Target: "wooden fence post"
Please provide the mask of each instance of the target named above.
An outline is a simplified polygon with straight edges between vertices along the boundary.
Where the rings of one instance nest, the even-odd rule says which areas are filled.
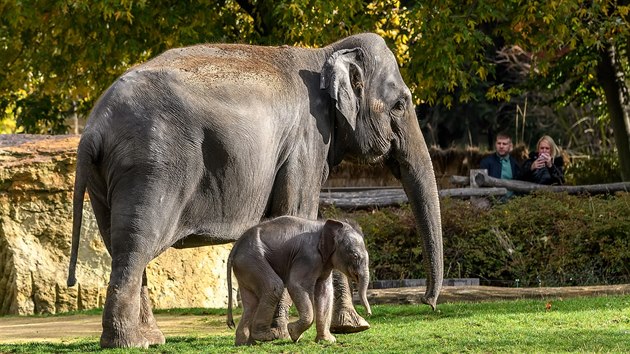
[[[487,175],[488,173],[487,169],[471,169],[469,173],[470,179],[470,188],[480,188],[480,187],[477,182],[475,177],[479,174],[482,174]]]

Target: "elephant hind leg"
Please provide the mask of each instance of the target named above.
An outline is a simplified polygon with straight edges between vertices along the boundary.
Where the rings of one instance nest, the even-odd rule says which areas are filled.
[[[266,281],[260,285],[258,292],[260,294],[259,299],[259,303],[254,315],[251,325],[251,336],[254,340],[261,341],[270,341],[278,338],[278,331],[272,331],[271,327],[276,309],[281,301],[284,291],[284,284],[280,278],[275,273],[269,266],[269,272],[265,271],[261,274],[265,274]]]
[[[103,330],[100,341],[101,348],[114,348],[133,347],[148,348],[150,342],[144,336],[140,328],[140,319],[142,276],[145,267],[148,262],[141,262],[145,255],[129,253],[118,257],[114,256],[112,262],[112,267],[102,319]]]
[[[250,335],[251,322],[259,302],[258,297],[255,293],[239,285],[239,289],[243,308],[243,313],[236,329],[235,346],[245,345],[252,345],[254,342]]]
[[[292,301],[287,290],[284,289],[281,299],[276,309],[273,320],[271,326],[271,330],[276,338],[281,339],[290,339],[290,336],[288,330],[289,310],[292,304]]]
[[[142,285],[140,297],[140,328],[143,335],[149,342],[150,345],[165,344],[165,338],[162,332],[159,328],[152,311],[152,307],[147,286],[146,268],[143,274]]]

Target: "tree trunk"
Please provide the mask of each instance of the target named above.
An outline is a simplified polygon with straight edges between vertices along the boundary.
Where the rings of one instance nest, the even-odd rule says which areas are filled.
[[[600,52],[600,61],[597,68],[598,81],[604,90],[607,103],[608,112],[614,129],[614,135],[620,162],[621,176],[623,181],[630,181],[630,99],[624,77],[623,71],[619,68],[617,54],[613,45],[608,45],[607,50]]]

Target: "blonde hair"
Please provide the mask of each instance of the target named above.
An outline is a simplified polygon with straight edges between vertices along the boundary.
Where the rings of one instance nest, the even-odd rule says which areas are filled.
[[[543,135],[538,141],[536,147],[537,151],[539,150],[540,142],[545,141],[549,144],[551,149],[550,148],[551,157],[552,159],[559,155],[560,153],[559,148],[551,137],[547,135]]]

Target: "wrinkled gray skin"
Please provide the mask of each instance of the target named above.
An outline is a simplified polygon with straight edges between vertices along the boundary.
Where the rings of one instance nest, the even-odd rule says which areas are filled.
[[[358,292],[368,315],[372,313],[366,296],[369,280],[369,258],[362,234],[349,225],[335,220],[315,221],[289,216],[284,216],[263,223],[250,229],[235,243],[228,260],[227,268],[228,290],[228,312],[227,323],[230,328],[234,327],[232,312],[232,291],[231,272],[232,266],[239,285],[243,307],[243,314],[237,328],[235,341],[236,345],[252,344],[257,341],[267,341],[283,337],[282,332],[287,331],[293,341],[297,342],[301,336],[312,324],[315,318],[317,332],[316,341],[336,342],[335,338],[330,331],[333,297],[332,272],[333,268],[340,271],[357,284]],[[272,330],[271,326],[275,311],[283,296],[285,287],[297,308],[299,319],[276,331]]]
[[[436,183],[429,154],[418,124],[410,92],[401,77],[394,57],[382,38],[374,34],[361,34],[346,38],[320,49],[214,44],[172,49],[145,63],[128,70],[103,94],[92,111],[78,148],[73,217],[73,235],[68,284],[74,285],[84,192],[87,188],[102,238],[112,258],[112,268],[103,315],[102,347],[144,347],[165,342],[153,317],[146,284],[145,266],[169,247],[183,248],[232,242],[263,218],[291,215],[313,219],[317,217],[319,191],[331,168],[345,159],[385,163],[401,182],[410,201],[423,242],[423,257],[429,278],[423,301],[434,308],[441,288],[443,273],[441,219]],[[345,328],[338,320],[361,319],[350,304],[349,287],[334,288],[336,300],[331,328]]]

